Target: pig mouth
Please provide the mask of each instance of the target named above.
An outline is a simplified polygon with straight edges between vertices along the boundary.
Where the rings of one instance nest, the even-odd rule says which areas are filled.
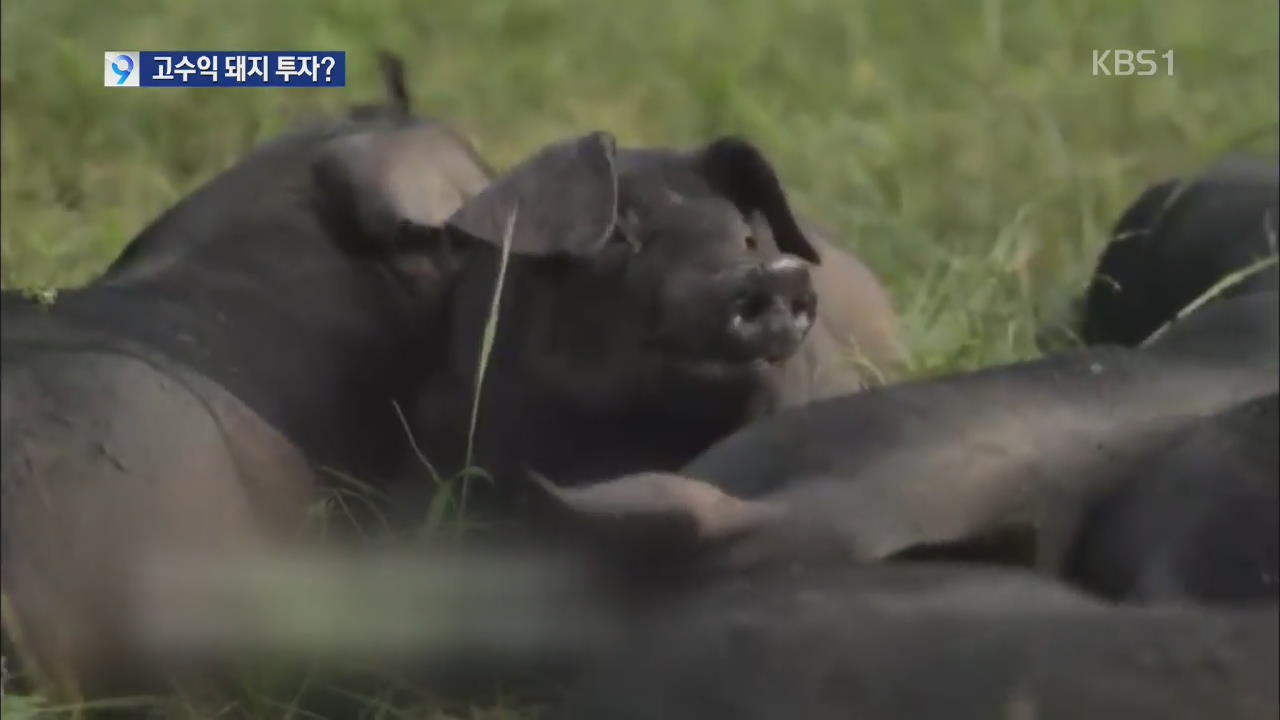
[[[651,347],[661,356],[664,363],[687,375],[708,378],[725,378],[762,375],[778,369],[795,357],[813,324],[812,316],[803,316],[784,338],[773,338],[768,343],[740,330],[741,322],[736,326],[731,318],[723,335],[713,347],[691,348],[675,343],[655,342]]]
[[[789,360],[794,353],[782,355],[739,355],[710,352],[705,348],[691,348],[683,344],[670,342],[657,338],[652,338],[644,346],[643,351],[656,364],[676,374],[699,379],[716,380],[757,377],[779,367]]]
[[[677,372],[688,377],[710,380],[730,380],[761,377],[770,373],[785,364],[786,359],[773,361],[760,358],[737,362],[686,357],[670,359],[669,363]]]
[[[768,329],[751,324],[739,313],[735,313],[730,320],[726,329],[726,338],[731,349],[729,352],[741,355],[741,361],[750,362],[756,360],[762,360],[770,364],[779,365],[793,357],[806,338],[814,323],[813,311],[804,310]]]
[[[778,368],[796,356],[816,321],[817,296],[800,297],[790,302],[759,293],[747,293],[726,304],[721,312],[686,323],[687,318],[676,312],[666,314],[667,322],[656,322],[645,344],[663,364],[685,374],[701,377],[755,376]]]

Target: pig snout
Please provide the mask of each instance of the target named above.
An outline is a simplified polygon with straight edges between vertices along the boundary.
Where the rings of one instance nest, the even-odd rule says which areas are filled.
[[[764,265],[753,266],[746,271],[730,314],[727,334],[744,355],[776,363],[789,358],[805,338],[815,320],[817,301],[807,263],[797,258],[783,257]]]

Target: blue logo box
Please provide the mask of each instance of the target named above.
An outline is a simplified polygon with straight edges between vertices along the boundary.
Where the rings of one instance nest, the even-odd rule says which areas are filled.
[[[342,51],[295,51],[285,52],[231,51],[120,51],[104,53],[104,85],[110,87],[268,87],[278,88],[299,87],[346,87],[346,53]]]

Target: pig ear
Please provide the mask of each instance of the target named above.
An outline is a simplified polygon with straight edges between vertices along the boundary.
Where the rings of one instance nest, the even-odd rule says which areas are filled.
[[[383,50],[378,53],[378,63],[387,96],[388,107],[401,115],[406,116],[411,112],[411,100],[406,83],[403,59],[398,55],[387,50]]]
[[[595,132],[582,137],[549,145],[496,181],[474,198],[465,203],[448,221],[448,225],[470,237],[497,245],[502,245],[508,219],[514,215],[516,219],[511,236],[511,252],[533,256],[557,255],[588,256],[602,248],[613,234],[617,217],[616,141],[611,134]]]
[[[336,216],[347,227],[344,236],[350,249],[391,250],[403,225],[438,228],[465,202],[489,184],[491,173],[468,142],[444,123],[419,121],[392,128],[380,128],[341,136],[329,142],[313,168],[323,210]]]
[[[727,494],[709,483],[680,475],[661,473],[640,473],[608,481],[575,487],[560,487],[536,473],[530,473],[530,477],[560,509],[589,528],[633,545],[693,550],[758,529],[774,517],[775,509],[767,502],[741,499]]]
[[[378,53],[378,63],[385,96],[380,103],[356,105],[348,111],[348,119],[358,123],[386,120],[403,122],[411,118],[412,102],[406,79],[403,60],[398,55],[384,50]]]
[[[782,252],[795,255],[815,264],[821,263],[820,255],[801,229],[792,212],[775,170],[758,148],[746,140],[735,137],[721,137],[698,152],[697,161],[700,171],[714,189],[732,201],[747,218],[754,212],[760,212],[769,224],[777,245]]]
[[[1157,232],[1168,212],[1180,199],[1188,186],[1178,179],[1170,179],[1147,187],[1127,209],[1112,228],[1112,237],[1098,257],[1082,303],[1079,325],[1079,334],[1085,345],[1108,343],[1136,345],[1156,328],[1148,327],[1145,320],[1153,311],[1157,299],[1144,292],[1149,286],[1144,283],[1124,287],[1111,273],[1120,278],[1141,276],[1154,254],[1153,244],[1158,238]]]

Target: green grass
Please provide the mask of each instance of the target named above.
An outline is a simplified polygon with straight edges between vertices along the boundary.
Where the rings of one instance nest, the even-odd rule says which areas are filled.
[[[496,166],[507,167],[546,142],[595,129],[609,129],[624,144],[695,145],[727,132],[745,135],[765,147],[801,211],[832,227],[883,276],[903,317],[919,373],[969,368],[1033,355],[1038,324],[1057,315],[1081,287],[1112,221],[1148,182],[1204,164],[1228,149],[1277,149],[1277,6],[1274,0],[785,0],[599,2],[594,0],[221,0],[217,2],[6,0],[2,8],[0,242],[3,286],[37,289],[78,284],[94,276],[150,218],[292,120],[381,96],[373,51],[384,46],[405,56],[418,109],[456,121]],[[100,85],[102,50],[187,49],[339,49],[349,51],[346,90],[109,90]],[[1175,76],[1148,78],[1093,77],[1090,58],[1094,48],[1174,49]]]
[[[456,120],[498,167],[508,166],[545,142],[597,128],[610,129],[625,144],[693,145],[721,133],[744,133],[767,148],[801,210],[832,226],[885,277],[923,369],[945,371],[1033,354],[1036,317],[1054,314],[1081,283],[1113,217],[1150,180],[1196,167],[1231,147],[1276,148],[1277,6],[1269,0],[1112,2],[1108,0],[823,0],[712,2],[662,0],[623,4],[575,0],[323,0],[188,2],[6,0],[3,6],[3,173],[2,198],[3,283],[9,287],[75,284],[92,277],[148,219],[293,119],[379,96],[374,49],[389,47],[405,55],[419,109]],[[100,86],[102,49],[311,48],[349,51],[349,85],[345,90],[112,90]],[[1112,47],[1174,49],[1175,77],[1125,78],[1091,76],[1091,49]]]

